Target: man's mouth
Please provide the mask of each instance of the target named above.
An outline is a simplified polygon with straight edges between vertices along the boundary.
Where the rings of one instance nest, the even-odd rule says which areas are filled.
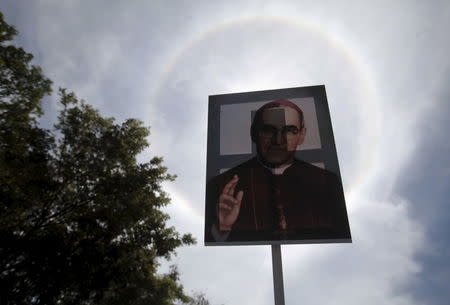
[[[286,148],[284,147],[269,147],[268,151],[271,152],[286,152]]]

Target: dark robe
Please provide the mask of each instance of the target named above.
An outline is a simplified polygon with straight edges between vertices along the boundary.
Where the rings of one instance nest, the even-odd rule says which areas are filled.
[[[206,198],[206,214],[205,243],[214,243],[216,240],[212,233],[212,227],[219,228],[217,213],[217,207],[218,199],[224,187],[236,174],[240,178],[235,189],[235,195],[240,189],[244,192],[239,215],[225,241],[250,242],[277,240],[308,242],[324,242],[351,241],[350,232],[341,182],[335,174],[302,161],[297,160],[280,175],[275,175],[255,158],[253,158],[213,178],[207,183]],[[227,232],[219,232],[223,235]]]

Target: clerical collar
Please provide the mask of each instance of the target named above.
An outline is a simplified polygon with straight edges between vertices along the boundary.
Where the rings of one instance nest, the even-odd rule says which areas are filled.
[[[282,175],[287,168],[289,168],[292,164],[292,163],[280,166],[281,167],[276,167],[274,168],[266,166],[258,157],[257,159],[260,164],[267,169],[274,175]]]

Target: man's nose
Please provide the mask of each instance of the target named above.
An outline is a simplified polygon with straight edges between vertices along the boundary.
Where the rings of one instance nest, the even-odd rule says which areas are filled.
[[[273,143],[278,145],[282,144],[283,140],[284,140],[284,136],[282,131],[281,130],[277,130],[276,134],[274,135],[272,139]]]

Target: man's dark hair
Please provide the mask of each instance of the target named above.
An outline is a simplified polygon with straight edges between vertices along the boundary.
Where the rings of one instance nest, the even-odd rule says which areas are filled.
[[[288,100],[283,100],[279,99],[281,100],[276,100],[265,104],[258,109],[255,114],[254,117],[251,127],[251,139],[255,142],[259,126],[261,125],[262,114],[264,110],[277,107],[284,106],[295,109],[298,112],[300,121],[300,129],[304,129],[304,117],[303,112],[299,106]]]

